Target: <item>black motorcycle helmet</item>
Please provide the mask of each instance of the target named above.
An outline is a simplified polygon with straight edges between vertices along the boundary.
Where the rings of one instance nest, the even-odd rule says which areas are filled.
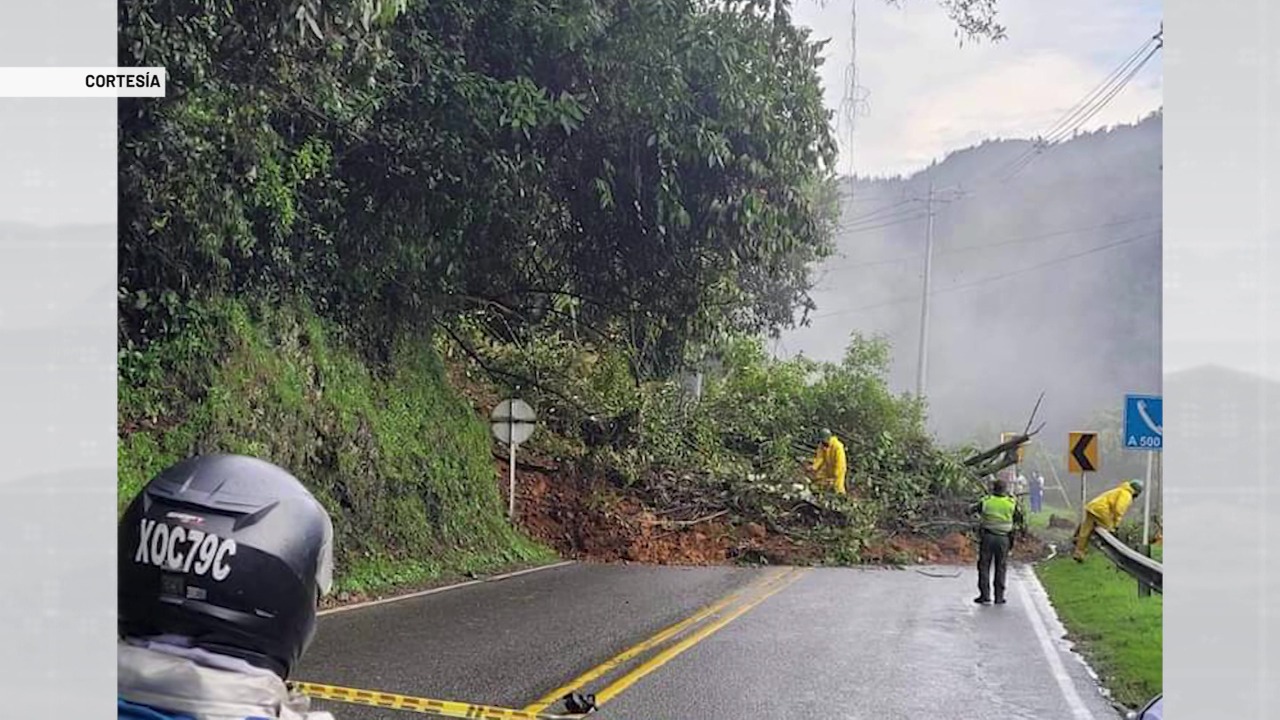
[[[118,624],[121,636],[139,638],[168,635],[188,637],[197,647],[242,659],[287,678],[314,635],[318,600],[330,590],[333,566],[333,527],[327,511],[293,475],[270,463],[245,456],[211,455],[183,460],[152,479],[130,505],[119,524]]]

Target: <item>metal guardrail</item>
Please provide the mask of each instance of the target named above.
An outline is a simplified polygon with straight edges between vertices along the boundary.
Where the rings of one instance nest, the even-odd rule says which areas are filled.
[[[1108,556],[1116,566],[1156,592],[1162,593],[1162,564],[1146,556],[1124,544],[1110,532],[1098,526],[1094,531],[1094,539],[1104,554]]]

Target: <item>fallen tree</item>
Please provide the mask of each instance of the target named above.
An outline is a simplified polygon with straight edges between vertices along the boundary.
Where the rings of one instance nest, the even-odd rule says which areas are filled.
[[[1005,458],[1040,429],[978,455],[939,448],[924,428],[923,409],[915,398],[890,394],[884,376],[889,350],[883,343],[854,337],[841,363],[770,359],[756,339],[731,339],[716,349],[714,370],[705,375],[702,396],[692,399],[676,380],[635,382],[620,349],[550,335],[530,338],[518,349],[480,337],[464,339],[467,351],[454,353],[454,360],[494,383],[515,375],[538,378],[539,384],[493,389],[489,397],[517,393],[538,407],[547,428],[530,442],[528,453],[555,459],[518,468],[538,475],[561,504],[574,507],[565,511],[550,505],[534,510],[548,540],[572,552],[593,543],[625,559],[627,552],[599,537],[613,522],[619,535],[641,544],[701,536],[729,558],[770,542],[808,560],[848,563],[884,557],[876,548],[906,537],[934,543],[971,525],[965,514],[984,473],[999,471]],[[844,441],[848,455],[850,496],[843,497],[812,485],[805,472],[819,427],[831,427]],[[585,532],[569,527],[568,512],[574,522],[598,525]],[[539,472],[533,465],[556,468],[555,472]],[[473,353],[482,355],[483,365],[474,363]]]

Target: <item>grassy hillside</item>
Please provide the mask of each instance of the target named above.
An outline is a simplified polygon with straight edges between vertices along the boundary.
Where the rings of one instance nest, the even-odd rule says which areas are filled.
[[[222,301],[206,311],[184,333],[121,358],[119,404],[119,499],[122,509],[147,479],[170,463],[194,453],[233,452],[263,457],[291,470],[309,486],[334,517],[337,538],[339,591],[370,592],[440,576],[551,558],[551,554],[508,526],[497,487],[487,428],[467,401],[449,387],[440,361],[427,338],[401,335],[393,339],[385,363],[371,364],[334,326],[299,304],[251,307],[237,301]]]

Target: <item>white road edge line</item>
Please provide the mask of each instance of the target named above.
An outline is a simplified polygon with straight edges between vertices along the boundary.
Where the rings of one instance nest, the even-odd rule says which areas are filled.
[[[493,576],[429,589],[421,591],[327,609],[318,612],[316,617],[321,617],[356,610],[417,598],[470,586],[498,581],[524,575],[574,564],[572,560],[555,563]]]
[[[1079,720],[1094,720],[1093,716],[1084,703],[1076,689],[1074,682],[1063,664],[1058,650],[1051,639],[1042,614],[1033,604],[1044,603],[1047,596],[1037,593],[1034,599],[1027,586],[1033,583],[1039,587],[1039,581],[1032,569],[1023,568],[1021,581],[1015,584],[1023,600],[1021,604],[1032,625],[1043,652],[1065,700],[1071,708],[1073,716]]]

